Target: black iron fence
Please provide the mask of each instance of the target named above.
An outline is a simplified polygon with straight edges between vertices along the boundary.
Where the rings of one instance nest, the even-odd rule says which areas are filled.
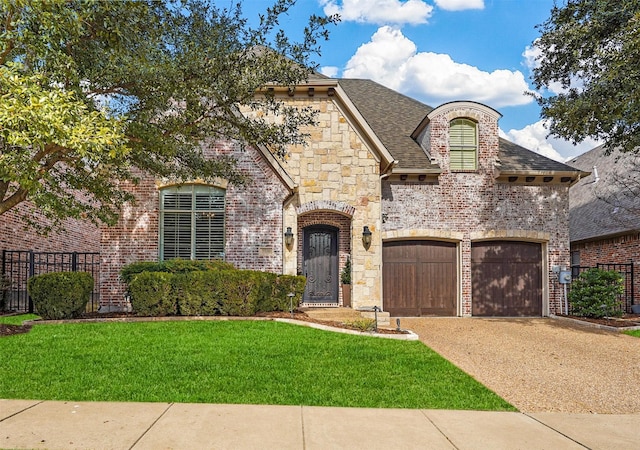
[[[634,263],[632,261],[628,263],[597,263],[595,267],[607,271],[615,271],[621,274],[623,278],[624,288],[624,293],[620,299],[620,304],[627,313],[631,312],[631,306],[637,303],[635,299]],[[584,271],[594,267],[584,266],[572,266],[572,278],[575,279]]]
[[[94,279],[94,288],[87,308],[88,312],[98,311],[99,303],[100,253],[68,252],[39,252],[19,250],[2,250],[2,294],[0,306],[4,311],[25,312],[33,312],[33,304],[27,292],[27,284],[29,279],[36,275],[53,272],[77,271],[90,273]]]

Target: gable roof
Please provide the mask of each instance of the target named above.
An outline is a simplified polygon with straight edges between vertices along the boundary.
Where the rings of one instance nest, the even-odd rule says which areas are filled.
[[[417,142],[410,137],[416,127],[433,108],[381,85],[371,80],[355,79],[339,79],[339,84],[371,128],[395,159],[399,161],[398,168],[407,169],[438,169],[437,165],[431,164],[430,159]]]
[[[434,108],[379,84],[371,80],[359,79],[339,79],[338,83],[373,131],[398,163],[396,167],[400,172],[420,170],[440,172],[439,166],[432,163],[429,157],[419,144],[411,137],[416,129]],[[499,147],[500,171],[504,173],[524,174],[531,173],[541,174],[546,173],[564,173],[580,176],[580,170],[550,159],[516,144],[500,138]]]
[[[570,209],[569,214],[571,242],[594,240],[605,237],[636,232],[640,229],[640,198],[637,193],[640,188],[638,180],[640,173],[640,156],[633,154],[623,154],[617,151],[613,151],[607,156],[605,146],[599,146],[569,161],[571,165],[584,170],[594,171],[590,175],[582,179],[570,189]],[[625,179],[633,184],[629,187],[624,187],[618,180]]]

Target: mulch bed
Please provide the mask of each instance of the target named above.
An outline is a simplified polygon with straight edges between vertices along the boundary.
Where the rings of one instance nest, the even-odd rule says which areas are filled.
[[[291,319],[325,325],[337,328],[348,329],[360,331],[359,329],[346,323],[338,321],[321,320],[310,317],[306,313],[298,311],[294,311],[292,315],[290,312],[278,312],[258,313],[255,317],[278,318],[282,318]],[[82,314],[78,319],[117,318],[140,317],[133,314],[120,312],[102,313],[95,312]],[[0,337],[23,333],[27,333],[31,329],[31,325],[12,325],[0,324]],[[377,332],[380,334],[407,334],[406,331],[384,328],[378,328]]]
[[[559,317],[565,317],[581,321],[586,322],[618,328],[622,328],[640,326],[640,315],[636,314],[626,314],[619,318],[596,318],[582,317],[570,315],[559,315]]]

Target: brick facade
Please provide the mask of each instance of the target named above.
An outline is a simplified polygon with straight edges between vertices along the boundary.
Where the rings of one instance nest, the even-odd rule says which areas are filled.
[[[443,112],[431,117],[426,139],[430,141],[430,156],[435,159],[443,170],[436,181],[426,181],[390,179],[382,182],[383,239],[431,239],[458,242],[461,278],[460,285],[460,313],[465,316],[471,315],[472,294],[471,289],[471,243],[482,240],[511,240],[543,243],[543,254],[547,256],[544,266],[547,284],[542,290],[548,292],[548,312],[559,312],[562,291],[550,274],[552,265],[569,264],[568,211],[568,185],[516,185],[498,182],[494,173],[498,160],[498,143],[497,116],[486,108],[450,107]],[[471,172],[453,172],[449,171],[448,124],[455,117],[471,117],[478,125],[478,170]]]
[[[218,184],[226,188],[225,205],[225,260],[233,264],[238,268],[280,272],[283,248],[282,219],[282,205],[289,193],[259,152],[252,148],[243,149],[230,143],[219,142],[210,146],[207,151],[213,157],[218,154],[229,154],[236,158],[239,168],[250,177],[249,183],[243,187],[228,186],[223,181]],[[118,279],[119,270],[126,264],[138,261],[157,261],[159,257],[159,189],[172,184],[146,177],[133,189],[137,200],[134,208],[130,205],[124,208],[119,222],[115,227],[103,227],[101,246],[102,270],[101,303],[107,305],[121,306],[124,299],[125,286]]]
[[[67,220],[63,222],[61,230],[55,230],[46,235],[38,234],[33,228],[28,228],[19,215],[25,212],[35,219],[35,214],[30,211],[31,207],[27,202],[19,205],[14,209],[0,216],[0,251],[5,250],[30,250],[38,252],[99,252],[100,229],[89,222],[77,220]],[[41,223],[46,223],[45,219],[41,219]]]

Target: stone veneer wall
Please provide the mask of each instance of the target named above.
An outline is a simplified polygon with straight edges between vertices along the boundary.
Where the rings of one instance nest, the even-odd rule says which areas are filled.
[[[461,259],[461,315],[471,315],[471,241],[476,240],[513,240],[542,242],[546,245],[547,265],[544,269],[550,272],[552,265],[568,265],[569,259],[568,213],[568,187],[559,185],[531,186],[496,183],[494,173],[494,166],[498,157],[498,140],[497,117],[480,109],[452,107],[441,115],[432,117],[429,126],[431,147],[430,154],[443,170],[437,181],[428,183],[383,180],[382,188],[383,237],[393,239],[399,231],[422,230],[422,236],[412,232],[413,238],[445,239],[459,242]],[[479,161],[478,170],[470,173],[449,172],[448,134],[449,121],[456,117],[469,117],[477,121],[479,134]],[[550,312],[558,312],[562,298],[562,290],[554,279],[547,273]]]
[[[380,203],[380,175],[379,162],[372,152],[362,140],[355,127],[340,109],[340,99],[317,94],[313,97],[298,97],[286,100],[299,107],[312,106],[318,110],[318,125],[307,130],[310,135],[309,145],[289,148],[289,153],[283,166],[299,186],[297,195],[285,208],[284,227],[290,226],[300,242],[300,226],[305,220],[298,210],[302,205],[316,205],[314,209],[305,209],[305,213],[326,211],[345,214],[340,205],[346,205],[352,211],[349,248],[341,245],[341,253],[350,254],[352,261],[352,307],[382,306],[381,276]],[[301,246],[297,252],[285,252],[285,273],[296,273],[302,259]],[[362,245],[361,236],[364,225],[369,227],[373,234],[373,244],[367,252]],[[341,254],[341,268],[344,262]]]
[[[579,265],[583,267],[594,267],[599,263],[607,264],[626,263],[633,262],[634,278],[634,304],[640,304],[640,233],[630,233],[625,235],[606,238],[592,241],[576,243],[571,243],[571,251],[579,253],[580,260]]]
[[[227,142],[217,142],[207,150],[213,158],[217,154],[231,154],[237,159],[239,167],[251,177],[250,183],[244,187],[226,186],[225,259],[239,268],[269,271],[281,274],[283,247],[282,218],[282,204],[289,193],[257,150],[250,148],[244,150]],[[134,190],[137,200],[135,207],[129,206],[124,208],[119,222],[116,226],[103,228],[101,246],[102,270],[101,304],[121,305],[124,298],[125,287],[118,279],[119,270],[126,264],[138,261],[157,261],[159,256],[159,188],[166,185],[146,176]]]

